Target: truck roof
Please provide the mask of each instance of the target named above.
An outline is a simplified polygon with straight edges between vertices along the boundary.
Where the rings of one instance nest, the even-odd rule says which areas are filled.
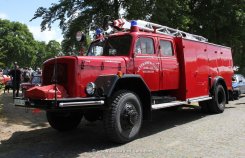
[[[131,34],[145,35],[157,37],[170,38],[174,38],[179,36],[168,35],[166,34],[162,34],[151,32],[148,31],[148,32],[140,30],[139,32],[122,31],[116,32],[112,34],[111,33],[108,37],[120,36],[125,35],[133,35]],[[225,48],[230,49],[232,48],[223,45],[215,44],[210,42],[204,41],[199,41],[191,39],[188,39],[181,37],[183,40],[189,40],[195,42],[210,44],[211,45]]]

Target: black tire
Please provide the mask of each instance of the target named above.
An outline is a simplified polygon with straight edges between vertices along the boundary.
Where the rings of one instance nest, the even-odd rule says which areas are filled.
[[[233,96],[234,100],[239,100],[239,99],[241,92],[239,91],[234,91],[234,92]]]
[[[50,125],[50,126],[59,131],[67,131],[75,129],[79,124],[83,116],[81,112],[49,112],[47,111],[46,113],[47,119]]]
[[[99,120],[101,120],[102,116],[102,115],[101,111],[97,110],[89,110],[84,112],[84,117],[87,121],[92,122]]]
[[[128,91],[124,91],[120,90],[114,94],[112,98],[109,102],[109,109],[104,111],[104,118],[103,116],[105,130],[110,140],[117,143],[125,143],[134,140],[138,134],[140,130],[142,123],[142,109],[140,101],[136,94],[132,92]]]
[[[214,90],[213,99],[209,101],[208,108],[209,106],[210,112],[218,114],[218,113],[222,113],[224,111],[226,102],[226,94],[224,89],[222,85],[217,85],[216,89]]]

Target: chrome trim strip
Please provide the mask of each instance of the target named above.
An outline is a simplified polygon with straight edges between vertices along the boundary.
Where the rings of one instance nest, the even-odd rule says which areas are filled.
[[[98,100],[100,101],[89,101],[75,102],[67,102],[59,103],[59,107],[72,107],[77,106],[75,107],[84,106],[99,105],[104,105],[104,101],[102,100]]]
[[[212,99],[212,97],[208,96],[201,96],[203,97],[199,97],[187,99],[187,101],[188,103],[195,102],[203,101]]]
[[[170,107],[180,105],[186,104],[186,102],[175,101],[173,102],[160,104],[156,104],[152,105],[152,110],[157,110],[158,109]]]

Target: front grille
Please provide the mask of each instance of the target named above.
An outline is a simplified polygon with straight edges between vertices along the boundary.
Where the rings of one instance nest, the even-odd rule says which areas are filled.
[[[47,85],[54,84],[56,83],[61,85],[65,87],[63,88],[67,88],[67,82],[68,84],[67,77],[68,79],[67,74],[67,66],[66,64],[58,63],[57,63],[55,67],[55,64],[46,65],[44,66],[43,77],[43,85]]]

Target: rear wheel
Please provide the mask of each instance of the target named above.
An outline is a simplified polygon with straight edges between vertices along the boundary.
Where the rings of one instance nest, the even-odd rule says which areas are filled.
[[[140,101],[137,96],[137,95],[132,92],[128,91],[123,91],[119,90],[121,91],[116,92],[109,103],[109,109],[104,112],[104,124],[106,132],[108,136],[113,142],[120,143],[125,143],[131,141],[136,138],[137,134],[138,134],[141,127],[142,121],[142,109]]]
[[[209,101],[209,102],[208,106],[211,112],[214,113],[222,113],[224,111],[226,102],[226,94],[224,89],[222,85],[217,85],[216,89],[214,91],[213,99]]]
[[[50,125],[50,126],[59,131],[68,131],[76,128],[79,124],[83,116],[81,112],[49,112],[47,111],[46,113],[47,119]]]
[[[241,92],[239,91],[234,91],[233,96],[234,100],[238,100],[240,96]]]

